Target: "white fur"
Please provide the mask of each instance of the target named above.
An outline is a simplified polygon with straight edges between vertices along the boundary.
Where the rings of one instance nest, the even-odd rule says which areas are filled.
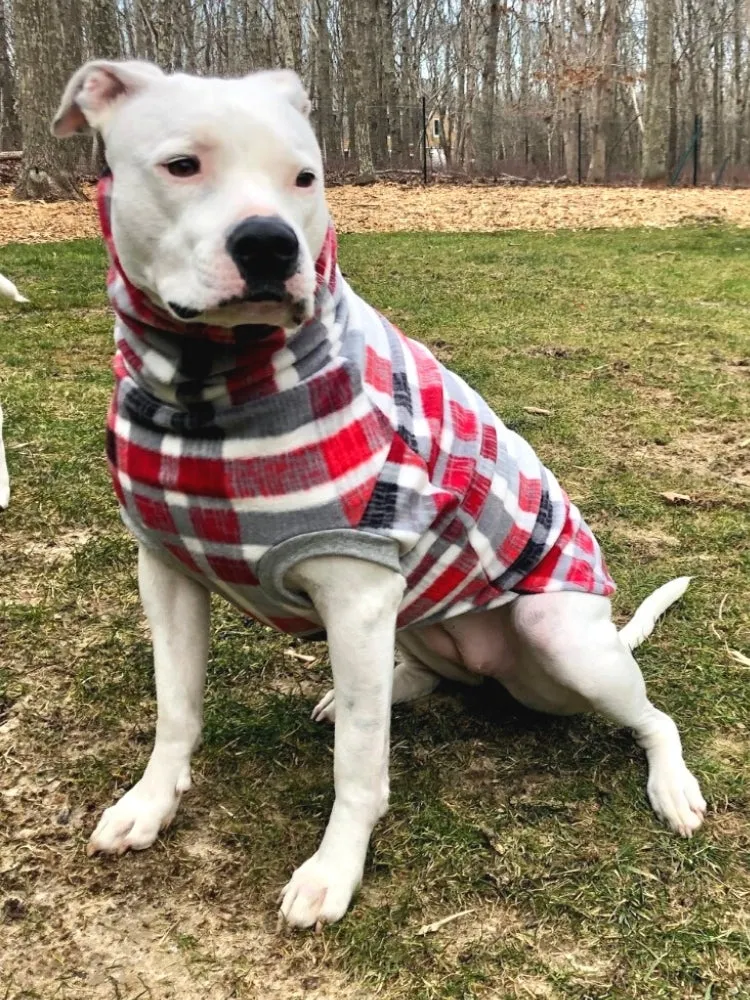
[[[14,283],[0,273],[0,295],[7,297],[18,303],[26,303],[30,300],[21,295]]]
[[[697,783],[685,766],[676,725],[647,700],[643,678],[629,650],[652,630],[656,618],[684,591],[687,580],[674,581],[648,598],[618,637],[607,599],[575,592],[521,596],[501,608],[399,633],[397,669],[395,624],[406,581],[399,574],[354,558],[328,557],[304,561],[292,572],[289,585],[308,594],[328,637],[335,687],[314,709],[314,718],[335,720],[334,806],[319,849],[295,871],[280,895],[281,911],[287,923],[304,928],[340,919],[359,885],[372,828],[387,808],[390,704],[428,694],[442,676],[471,683],[494,677],[525,705],[548,712],[598,711],[617,724],[631,728],[649,760],[648,794],[655,812],[674,830],[687,837],[700,826],[706,806]],[[237,280],[222,244],[227,226],[249,213],[276,212],[293,226],[304,243],[306,275],[321,246],[328,216],[321,182],[310,193],[293,190],[293,175],[304,164],[320,171],[320,154],[305,115],[309,107],[296,78],[287,74],[259,74],[240,81],[201,80],[185,76],[166,77],[139,64],[85,66],[70,83],[55,128],[62,135],[86,123],[103,131],[115,180],[113,218],[116,247],[127,274],[158,303],[165,303],[177,288],[210,305]],[[182,793],[190,787],[190,757],[200,737],[202,699],[208,647],[209,600],[203,588],[141,549],[139,577],[142,598],[153,635],[158,704],[157,739],[143,778],[104,814],[90,841],[90,852],[116,853],[148,847],[174,816]],[[158,164],[178,152],[200,151],[210,176],[192,184],[170,184]],[[248,306],[239,320],[237,310],[206,311],[216,323],[252,322],[253,308]]]
[[[7,508],[10,500],[10,480],[5,451],[3,435],[3,411],[0,405],[0,510]],[[14,283],[0,273],[0,295],[7,297],[18,303],[28,303],[28,299],[21,295]]]
[[[678,577],[663,585],[646,598],[638,608],[632,618],[619,632],[620,640],[631,650],[637,648],[651,633],[659,617],[685,593],[690,582],[691,577]]]
[[[2,407],[0,404],[0,510],[7,508],[10,498],[10,479],[6,459],[3,435],[3,414]]]
[[[288,71],[260,73],[232,80],[163,74],[147,63],[97,61],[78,70],[65,90],[52,130],[62,138],[86,125],[102,133],[113,178],[111,222],[118,255],[128,278],[164,310],[170,301],[199,310],[197,321],[226,326],[257,322],[288,325],[291,317],[288,304],[246,303],[219,309],[218,303],[242,294],[245,285],[225,246],[231,227],[252,215],[281,215],[295,231],[302,249],[298,272],[286,284],[291,295],[304,303],[306,316],[312,315],[315,281],[314,264],[323,244],[329,218],[322,187],[322,157],[300,93],[305,94],[296,75]],[[172,158],[195,155],[203,168],[196,178],[178,179],[169,175],[163,165]],[[294,182],[301,169],[312,169],[318,179],[312,188],[298,189]]]

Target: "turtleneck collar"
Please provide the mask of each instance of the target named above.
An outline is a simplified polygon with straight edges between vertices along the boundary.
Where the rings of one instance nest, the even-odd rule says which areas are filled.
[[[314,317],[293,330],[265,325],[242,325],[229,328],[179,321],[154,304],[124,273],[114,245],[111,224],[112,173],[106,171],[99,180],[97,191],[99,220],[110,261],[107,282],[108,296],[117,318],[115,338],[118,350],[115,366],[119,375],[126,374],[164,402],[172,402],[182,407],[205,403],[233,405],[282,391],[310,378],[336,356],[338,349],[336,311],[341,299],[342,280],[337,265],[337,241],[333,224],[329,224],[322,250],[315,264],[316,282]]]

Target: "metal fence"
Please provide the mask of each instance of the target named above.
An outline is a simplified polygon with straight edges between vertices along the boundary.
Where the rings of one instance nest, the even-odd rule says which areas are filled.
[[[319,134],[329,183],[354,182],[376,178],[424,183],[489,181],[510,184],[640,184],[644,160],[643,123],[639,113],[623,114],[614,119],[596,123],[583,111],[549,114],[501,110],[493,117],[489,136],[485,122],[453,120],[447,112],[431,108],[425,98],[420,103],[391,109],[369,104],[361,115],[366,126],[365,156],[357,145],[363,131],[350,127],[347,115],[328,123],[325,133],[313,112],[313,122]],[[700,118],[673,115],[664,142],[667,153],[666,185],[699,185],[750,186],[750,149],[733,141],[734,123],[726,120],[717,126]],[[481,126],[486,130],[481,136],[475,134]]]

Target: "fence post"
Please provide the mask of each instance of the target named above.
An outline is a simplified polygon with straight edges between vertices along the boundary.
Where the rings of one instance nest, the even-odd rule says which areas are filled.
[[[428,152],[427,123],[427,113],[426,96],[422,95],[422,133],[423,155],[423,182],[425,186],[428,184],[428,168],[427,164]]]
[[[702,118],[700,114],[695,114],[695,122],[693,156],[693,186],[698,186],[700,163],[700,149],[702,129]]]
[[[582,182],[582,113],[579,109],[578,113],[577,130],[577,151],[578,155],[577,168],[577,179],[579,186]]]

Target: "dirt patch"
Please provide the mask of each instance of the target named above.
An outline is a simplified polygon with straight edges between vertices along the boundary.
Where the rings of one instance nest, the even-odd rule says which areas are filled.
[[[711,756],[720,763],[738,765],[743,763],[750,755],[750,735],[733,735],[721,734],[713,739],[710,749]]]
[[[725,222],[750,227],[750,202],[745,191],[711,189],[648,190],[636,188],[569,188],[441,187],[413,188],[392,184],[378,184],[366,189],[348,185],[328,190],[328,202],[340,233],[412,231],[446,232],[489,231],[512,229],[538,230],[646,227],[667,227],[687,223]],[[89,200],[82,202],[41,203],[12,201],[10,188],[0,188],[0,245],[12,242],[34,243],[99,236],[92,187],[85,189]]]
[[[654,527],[645,528],[630,524],[617,524],[617,535],[634,546],[636,551],[647,551],[654,554],[678,547],[682,544],[678,538],[666,532]]]
[[[360,989],[354,990],[332,971],[318,967],[293,972],[285,967],[285,937],[244,915],[226,913],[219,917],[197,906],[153,905],[134,900],[98,898],[60,886],[45,886],[26,902],[17,899],[2,908],[5,915],[3,958],[12,972],[5,982],[8,1000],[38,991],[39,996],[55,996],[65,1000],[109,1000],[149,996],[163,1000],[223,1000],[228,996],[248,998],[277,997],[287,1000],[326,1000],[367,995]],[[34,924],[31,936],[28,923]]]
[[[363,1000],[369,993],[328,966],[314,937],[277,931],[273,900],[254,912],[241,885],[242,872],[234,872],[225,846],[212,833],[211,817],[168,843],[156,844],[151,853],[114,862],[87,860],[83,846],[103,803],[90,801],[69,776],[83,748],[76,739],[66,672],[27,677],[26,694],[14,703],[0,729],[0,755],[10,766],[0,769],[0,935],[3,941],[0,968],[0,995],[9,1000],[54,996],[60,1000],[120,1000],[151,997],[161,1000],[206,1000],[278,998],[285,1000]],[[120,733],[111,738],[125,761],[128,755]],[[55,742],[53,758],[48,743],[52,731],[71,736]],[[214,900],[217,881],[221,881],[221,901]],[[95,756],[106,748],[87,747]]]
[[[507,939],[517,935],[523,931],[524,925],[518,914],[509,907],[499,905],[490,909],[482,908],[457,919],[438,931],[443,957],[451,962],[459,962],[479,950],[491,949],[494,943],[502,938]]]
[[[96,536],[92,531],[85,529],[76,529],[62,532],[53,539],[49,539],[42,541],[29,541],[24,544],[21,551],[24,555],[40,561],[46,565],[65,564],[72,560],[76,552]]]
[[[713,429],[698,429],[681,434],[663,445],[651,445],[644,449],[636,449],[634,455],[635,459],[657,461],[659,465],[679,475],[686,473],[709,481],[717,479],[742,487],[750,488],[750,425],[745,424],[719,430]]]

